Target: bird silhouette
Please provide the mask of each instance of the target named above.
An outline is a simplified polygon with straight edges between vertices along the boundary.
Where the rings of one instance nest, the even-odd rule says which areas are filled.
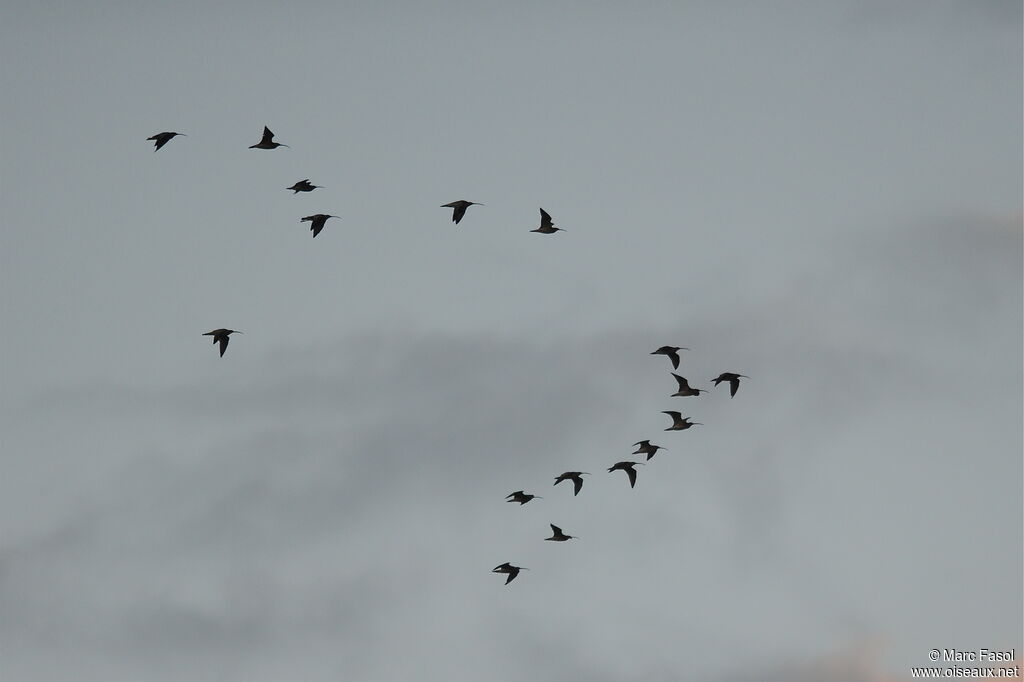
[[[730,386],[730,397],[735,396],[739,386],[739,378],[750,378],[748,376],[729,372],[724,372],[716,378],[712,380],[715,386],[717,386],[724,381],[728,382]]]
[[[566,231],[561,228],[555,227],[553,224],[551,216],[542,208],[540,208],[541,220],[541,225],[536,229],[530,231],[545,234],[551,234],[560,231]]]
[[[661,446],[651,444],[650,440],[644,440],[633,444],[639,448],[631,454],[646,454],[648,462],[653,457],[659,449],[666,449]]]
[[[578,495],[583,485],[582,475],[590,475],[589,472],[579,472],[571,471],[569,472],[565,472],[555,478],[554,486],[565,480],[572,480],[574,484],[574,496]]]
[[[265,126],[262,138],[258,144],[252,145],[248,148],[264,149],[269,150],[279,147],[290,147],[287,145],[275,142],[273,140],[274,135],[269,128]]]
[[[459,200],[441,206],[441,207],[453,209],[452,221],[456,224],[458,224],[464,216],[469,206],[474,205],[484,205],[480,203],[463,200]]]
[[[704,425],[700,423],[691,422],[689,417],[682,417],[681,413],[677,411],[663,411],[662,413],[669,415],[673,418],[673,424],[664,431],[683,430],[688,429],[694,425]]]
[[[526,568],[513,566],[510,563],[506,562],[492,569],[492,572],[509,574],[505,584],[507,585],[516,578],[521,570],[530,570]]]
[[[312,237],[315,238],[325,226],[326,222],[329,218],[341,218],[338,216],[323,214],[315,214],[301,218],[300,222],[310,222],[311,224],[310,228],[312,233]]]
[[[234,333],[242,334],[242,332],[235,330],[221,328],[202,334],[212,336],[214,344],[220,343],[220,357],[223,357],[229,342],[229,336]]]
[[[637,465],[643,465],[643,463],[628,461],[620,461],[608,469],[608,473],[618,470],[622,470],[626,472],[632,489],[635,485],[637,473],[634,467]]]
[[[673,397],[678,397],[697,396],[707,390],[691,388],[686,378],[672,372],[672,376],[678,381],[678,391],[670,396]]]
[[[549,524],[552,530],[552,536],[544,540],[551,541],[563,542],[571,539],[579,539],[575,536],[567,535],[563,533],[561,529],[553,524]]]
[[[293,186],[285,189],[293,190],[295,194],[302,192],[310,192],[317,188],[320,188],[320,186],[316,186],[311,184],[308,179],[307,179],[296,182]]]
[[[185,136],[187,135],[175,132],[161,132],[146,139],[149,141],[154,141],[155,145],[154,152],[160,149],[176,136]]]
[[[650,353],[653,354],[659,354],[666,355],[671,361],[674,369],[678,369],[680,358],[678,354],[678,350],[689,350],[688,348],[669,346],[663,346]]]
[[[539,496],[528,494],[521,490],[512,493],[506,496],[506,502],[517,502],[523,505],[534,499],[543,499]]]

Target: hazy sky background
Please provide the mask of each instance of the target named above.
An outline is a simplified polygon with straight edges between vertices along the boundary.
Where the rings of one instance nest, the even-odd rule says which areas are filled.
[[[7,680],[715,680],[868,680],[881,671],[901,679],[934,648],[1019,648],[1022,638],[1022,15],[1020,2],[527,3],[82,3],[6,1],[0,23],[0,254],[3,412],[0,427],[0,678]],[[662,344],[690,346],[679,372],[700,388],[723,370],[750,375],[733,400],[723,386],[700,398],[676,398],[667,360],[647,353]],[[666,446],[629,490],[624,474],[604,472],[644,437]],[[244,330],[221,359],[203,332],[222,326]],[[571,468],[593,472],[578,498],[552,478]],[[663,433],[673,408],[706,425],[681,433]],[[441,204],[462,198],[480,202],[457,227]],[[505,561],[531,568],[506,588],[490,569]],[[250,150],[266,124],[292,149]],[[541,205],[567,233],[532,235]],[[167,129],[185,133],[155,154],[145,138]],[[301,216],[337,213],[314,241]],[[521,508],[501,500],[520,487],[545,497]],[[294,196],[284,188],[305,177],[325,188]],[[549,522],[582,539],[546,544]]]

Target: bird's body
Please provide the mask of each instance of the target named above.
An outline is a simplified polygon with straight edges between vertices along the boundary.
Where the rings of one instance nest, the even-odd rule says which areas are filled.
[[[220,357],[223,357],[229,342],[229,336],[234,333],[238,333],[241,334],[242,332],[235,330],[221,328],[202,334],[212,336],[214,344],[220,343]]]
[[[659,354],[666,355],[672,363],[674,369],[678,369],[680,358],[678,354],[678,350],[689,350],[688,348],[669,346],[663,346],[650,353],[653,354]]]
[[[713,379],[714,385],[717,386],[722,382],[728,382],[730,386],[730,397],[735,396],[739,386],[740,378],[750,378],[748,376],[729,372],[725,372],[720,374],[717,378]]]
[[[155,147],[154,152],[160,149],[176,136],[185,136],[184,134],[173,132],[161,132],[146,139],[149,141],[154,141]]]
[[[325,226],[326,222],[330,218],[339,218],[339,216],[324,214],[315,214],[301,218],[300,222],[310,222],[311,224],[310,228],[312,233],[312,237],[315,238]]]
[[[452,208],[453,210],[452,221],[456,224],[458,224],[464,216],[469,206],[476,205],[484,205],[477,202],[473,202],[465,200],[459,200],[440,206],[444,208]]]
[[[554,486],[565,480],[572,480],[574,484],[574,496],[578,495],[583,485],[582,475],[591,475],[587,472],[581,472],[571,471],[569,472],[565,472],[555,478]]]
[[[292,190],[296,194],[300,192],[310,192],[319,187],[311,184],[308,179],[307,179],[296,182],[293,186],[285,189]]]
[[[560,231],[566,231],[554,226],[550,215],[542,208],[540,208],[541,220],[541,225],[536,229],[530,231],[545,234],[551,234]]]
[[[539,496],[528,494],[521,490],[512,493],[506,496],[506,502],[518,502],[520,505],[524,505],[533,499],[543,499]]]
[[[506,562],[492,569],[492,572],[508,574],[508,577],[505,583],[507,585],[515,579],[521,570],[530,570],[525,568],[513,566],[510,563]]]
[[[634,444],[637,448],[637,450],[631,454],[645,454],[648,462],[653,457],[659,449],[666,449],[661,446],[651,444],[650,440],[643,440]]]
[[[642,465],[642,463],[630,461],[620,461],[608,469],[608,473],[618,470],[622,470],[626,472],[630,482],[630,486],[632,489],[635,485],[637,473],[635,469],[635,465]]]
[[[563,542],[572,539],[579,539],[574,536],[564,534],[561,529],[553,524],[549,524],[552,530],[552,536],[544,540],[550,541]]]
[[[262,138],[260,142],[248,148],[252,148],[270,150],[280,147],[288,147],[288,145],[275,142],[273,140],[274,135],[269,128],[265,126]]]
[[[677,397],[698,396],[700,393],[707,392],[706,390],[691,388],[686,378],[672,372],[672,376],[678,381],[678,391],[670,396],[673,397]]]
[[[673,418],[673,424],[664,431],[683,430],[688,429],[694,425],[704,425],[699,423],[691,422],[689,417],[682,417],[681,413],[677,411],[662,411]]]

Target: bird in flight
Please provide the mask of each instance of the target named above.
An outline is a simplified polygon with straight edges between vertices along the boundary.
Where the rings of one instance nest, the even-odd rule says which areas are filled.
[[[697,396],[707,390],[691,388],[686,378],[672,372],[672,376],[676,378],[679,387],[677,392],[671,395],[670,397],[678,397]]]
[[[315,214],[301,218],[300,222],[311,222],[311,227],[312,237],[315,238],[325,226],[326,222],[330,218],[341,218],[338,216],[323,214]]]
[[[561,529],[553,524],[549,524],[552,530],[552,536],[544,540],[551,541],[563,542],[571,539],[579,539],[575,536],[567,535],[563,533]]]
[[[154,152],[160,149],[176,136],[185,136],[187,135],[175,132],[161,132],[146,139],[149,141],[154,141],[155,145]]]
[[[673,418],[673,424],[664,431],[683,430],[688,429],[694,425],[704,425],[700,423],[691,422],[689,417],[682,417],[681,413],[677,411],[663,411],[662,413],[669,415]]]
[[[582,475],[590,475],[589,472],[579,472],[571,471],[569,472],[565,472],[555,478],[554,486],[565,480],[572,480],[574,484],[574,496],[578,495],[583,485]]]
[[[512,493],[506,496],[506,502],[517,502],[523,505],[534,499],[543,499],[539,496],[528,494],[521,490]]]
[[[643,463],[628,461],[620,461],[608,469],[608,473],[618,470],[622,470],[626,472],[632,489],[635,485],[637,473],[634,467],[637,465],[643,465]]]
[[[740,378],[750,378],[748,376],[729,372],[724,372],[716,378],[712,380],[717,387],[723,381],[730,383],[730,397],[735,396],[739,386]]]
[[[521,570],[530,570],[526,568],[513,566],[510,563],[506,562],[492,569],[492,572],[509,574],[505,583],[506,585],[516,578]]]
[[[302,192],[310,192],[317,188],[322,186],[316,186],[311,184],[308,179],[305,179],[295,183],[294,185],[285,189],[293,190],[295,194]]]
[[[689,350],[688,348],[669,346],[665,345],[650,353],[653,354],[659,354],[666,355],[671,361],[674,369],[678,369],[680,358],[678,354],[678,350]]]
[[[536,229],[530,231],[545,234],[551,234],[560,231],[566,231],[561,228],[555,227],[553,224],[551,216],[542,208],[540,208],[541,220],[541,225]]]
[[[458,224],[464,216],[469,206],[476,205],[484,205],[480,203],[463,200],[459,200],[440,206],[444,208],[452,208],[453,210],[452,221],[456,224]]]
[[[274,135],[269,128],[265,126],[262,138],[258,144],[252,145],[248,148],[265,149],[270,150],[279,147],[290,147],[287,145],[275,142],[273,140]]]
[[[234,333],[243,334],[239,331],[221,328],[202,334],[212,336],[214,344],[220,343],[220,357],[223,357],[229,342],[229,336]]]
[[[638,449],[631,454],[646,454],[648,462],[653,457],[659,449],[666,449],[661,446],[651,444],[650,440],[643,440],[634,444]]]

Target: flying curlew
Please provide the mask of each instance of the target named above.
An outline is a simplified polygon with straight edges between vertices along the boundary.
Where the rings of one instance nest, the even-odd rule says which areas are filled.
[[[667,449],[660,446],[651,444],[650,440],[643,440],[634,444],[638,449],[631,454],[646,454],[648,462],[653,457],[659,449]]]
[[[506,562],[492,569],[492,572],[509,574],[505,583],[506,585],[516,578],[521,570],[530,570],[526,568],[513,566],[510,563]]]
[[[730,397],[735,396],[739,386],[739,378],[750,378],[748,376],[729,372],[724,372],[716,378],[712,380],[717,387],[723,381],[729,382],[730,387]]]
[[[541,225],[536,229],[530,231],[545,234],[551,234],[560,231],[566,231],[561,228],[555,227],[553,224],[551,216],[542,208],[540,208],[541,220]]]
[[[187,135],[175,132],[161,132],[146,139],[149,141],[154,141],[155,145],[154,152],[160,149],[176,136],[185,136]]]
[[[269,128],[265,126],[262,138],[258,144],[252,145],[248,148],[264,149],[269,150],[279,147],[290,147],[287,145],[275,142],[273,140],[274,135]]]
[[[506,502],[517,502],[523,505],[534,499],[542,499],[541,497],[532,494],[528,494],[521,490],[512,493],[506,496]]]
[[[458,224],[464,216],[469,206],[476,205],[484,205],[480,203],[463,200],[459,200],[440,206],[444,208],[452,208],[453,210],[452,221],[456,224]]]
[[[682,417],[681,413],[677,411],[663,411],[662,413],[669,415],[673,418],[673,425],[663,430],[667,431],[682,430],[690,429],[689,428],[694,425],[704,425],[700,423],[691,422],[689,417]]]
[[[680,358],[678,354],[678,350],[689,350],[688,348],[669,346],[662,346],[649,354],[659,354],[666,355],[671,361],[674,369],[678,369]]]
[[[608,473],[618,470],[622,470],[626,472],[632,489],[635,485],[637,473],[634,467],[637,465],[643,465],[643,463],[628,461],[620,461],[608,469]]]
[[[315,238],[325,226],[326,222],[329,218],[341,218],[338,216],[323,214],[315,214],[301,218],[300,222],[311,222],[311,227],[312,237]]]
[[[575,536],[567,535],[563,533],[561,529],[553,524],[549,524],[552,530],[552,536],[544,540],[550,541],[563,542],[572,539],[579,539]]]
[[[229,342],[229,336],[234,333],[243,334],[239,331],[221,328],[202,334],[213,336],[213,344],[220,343],[220,357],[223,357]]]
[[[574,484],[574,496],[578,495],[583,485],[582,475],[590,475],[589,472],[581,472],[569,471],[561,474],[560,476],[556,477],[554,485],[556,485],[565,480],[572,480]]]
[[[297,182],[292,186],[285,189],[293,190],[295,194],[302,192],[310,192],[317,188],[322,187],[313,185],[309,181],[309,179],[305,179]]]
[[[672,372],[672,376],[675,377],[678,383],[678,391],[669,397],[678,397],[697,396],[701,393],[707,392],[707,390],[691,388],[686,378]]]

